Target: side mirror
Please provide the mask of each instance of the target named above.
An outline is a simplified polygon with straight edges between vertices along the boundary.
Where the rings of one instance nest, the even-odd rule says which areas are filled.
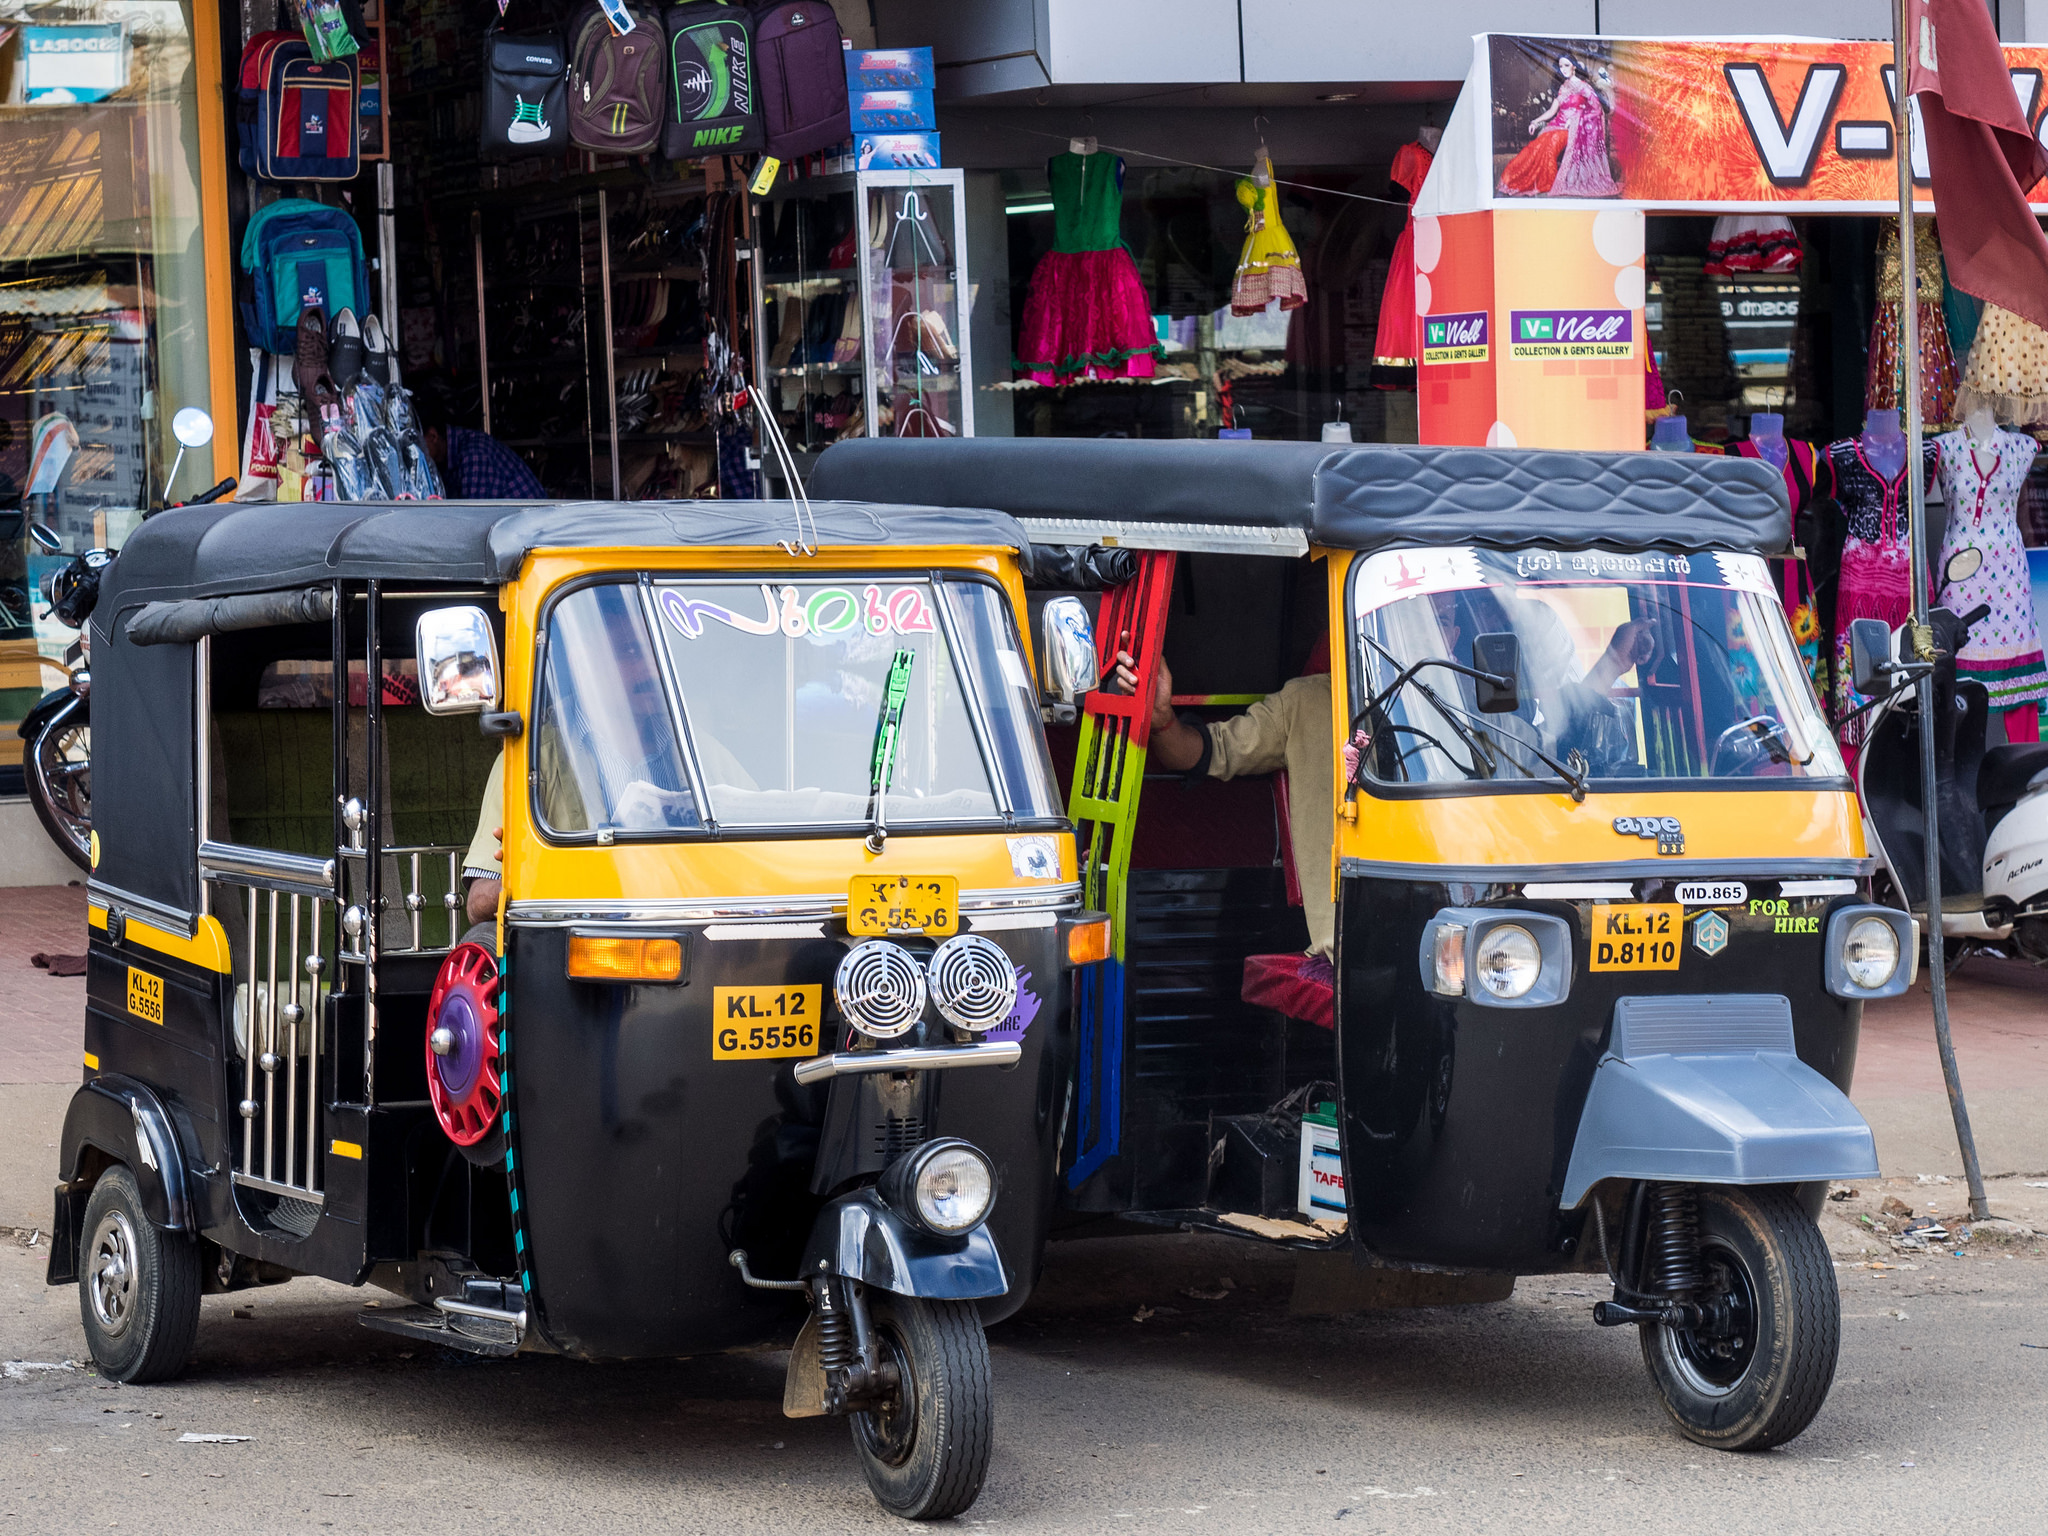
[[[45,525],[32,523],[28,530],[31,538],[45,553],[63,553],[63,540]]]
[[[465,606],[430,610],[420,616],[416,629],[416,653],[422,702],[430,714],[447,715],[496,711],[500,703],[499,662],[494,632],[486,614],[479,607]]]
[[[1981,569],[1984,559],[1983,551],[1976,547],[1966,547],[1956,551],[1944,565],[1944,584],[1952,584],[1972,577]]]
[[[1882,620],[1873,618],[1851,620],[1850,636],[1852,681],[1857,692],[1868,697],[1880,692],[1892,662],[1892,631]]]
[[[1060,704],[1072,706],[1078,696],[1097,689],[1102,681],[1090,615],[1080,598],[1064,594],[1047,600],[1042,615],[1042,659],[1044,691]]]
[[[1483,678],[1475,679],[1475,699],[1478,710],[1483,713],[1511,713],[1519,708],[1520,643],[1514,632],[1492,632],[1475,636],[1472,645],[1472,668],[1504,680],[1504,684]]]

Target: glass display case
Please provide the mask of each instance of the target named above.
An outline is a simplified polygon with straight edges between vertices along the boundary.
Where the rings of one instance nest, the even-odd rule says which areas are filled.
[[[855,172],[781,183],[759,203],[755,374],[767,390],[800,472],[830,443],[852,436],[972,436],[972,378],[966,327],[973,296],[966,265],[963,176],[957,169]]]

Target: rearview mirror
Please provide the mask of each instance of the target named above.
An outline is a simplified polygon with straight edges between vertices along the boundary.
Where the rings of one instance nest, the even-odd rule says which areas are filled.
[[[1950,584],[1964,580],[1976,575],[1985,560],[1982,549],[1973,546],[1959,549],[1949,558],[1944,567],[1944,582]]]
[[[1892,631],[1882,620],[1873,618],[1851,620],[1850,632],[1852,682],[1857,692],[1869,697],[1877,693],[1886,680],[1886,673],[1892,662]]]
[[[28,530],[33,541],[46,553],[61,553],[63,549],[62,539],[45,525],[31,523]]]
[[[1490,674],[1501,681],[1478,678],[1474,680],[1476,706],[1481,713],[1511,713],[1519,708],[1520,649],[1518,636],[1511,632],[1493,632],[1476,635],[1472,644],[1472,666],[1475,671]]]
[[[493,628],[481,608],[466,606],[430,610],[420,616],[416,629],[416,654],[422,703],[430,714],[449,715],[498,710],[500,697],[498,656]]]
[[[1100,667],[1089,614],[1082,600],[1069,594],[1050,598],[1044,606],[1042,621],[1042,662],[1045,692],[1061,704],[1072,705],[1078,697],[1100,686]]]

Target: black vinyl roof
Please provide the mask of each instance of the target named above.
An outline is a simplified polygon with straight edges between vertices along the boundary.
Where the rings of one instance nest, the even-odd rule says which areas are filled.
[[[122,548],[108,578],[120,609],[140,603],[299,587],[347,578],[497,584],[514,579],[526,554],[541,548],[771,547],[797,536],[796,513],[790,502],[694,500],[661,502],[470,502],[231,504],[168,510],[144,523]],[[998,511],[816,501],[812,505],[817,546],[969,544],[1028,550],[1029,538],[1013,517]]]
[[[979,438],[962,440],[849,439],[826,450],[810,478],[812,494],[967,508],[990,505],[1023,519],[1294,529],[1314,543],[1361,551],[1395,544],[1580,545],[1782,552],[1790,542],[1790,508],[1781,473],[1763,461],[1720,456],[1431,446],[1176,440]],[[1142,527],[1134,526],[1121,542],[1143,547]]]

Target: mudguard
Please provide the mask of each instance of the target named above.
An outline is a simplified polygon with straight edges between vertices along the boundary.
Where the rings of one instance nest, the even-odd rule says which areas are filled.
[[[854,1190],[829,1202],[817,1216],[800,1273],[815,1274],[822,1270],[901,1295],[934,1300],[979,1300],[1002,1296],[1010,1289],[1007,1274],[992,1234],[982,1225],[957,1238],[939,1238],[901,1217],[871,1187]]]
[[[146,1084],[119,1074],[102,1074],[77,1090],[68,1106],[60,1146],[60,1168],[66,1180],[55,1189],[54,1238],[70,1235],[71,1242],[52,1241],[48,1280],[51,1285],[75,1281],[77,1237],[92,1185],[83,1166],[88,1147],[127,1167],[136,1180],[146,1214],[157,1227],[172,1231],[193,1231],[187,1163],[171,1117],[158,1096]]]
[[[75,711],[83,718],[89,709],[88,701],[76,694],[68,685],[48,691],[24,717],[17,728],[17,735],[24,740],[33,742],[45,726],[61,716],[67,716]]]
[[[1617,1001],[1609,1049],[1598,1063],[1580,1121],[1560,1203],[1565,1210],[1578,1207],[1595,1184],[1611,1178],[1746,1185],[1787,1184],[1879,1176],[1874,1140],[1866,1122],[1841,1090],[1796,1056],[1789,1001],[1777,995],[1625,997]]]

